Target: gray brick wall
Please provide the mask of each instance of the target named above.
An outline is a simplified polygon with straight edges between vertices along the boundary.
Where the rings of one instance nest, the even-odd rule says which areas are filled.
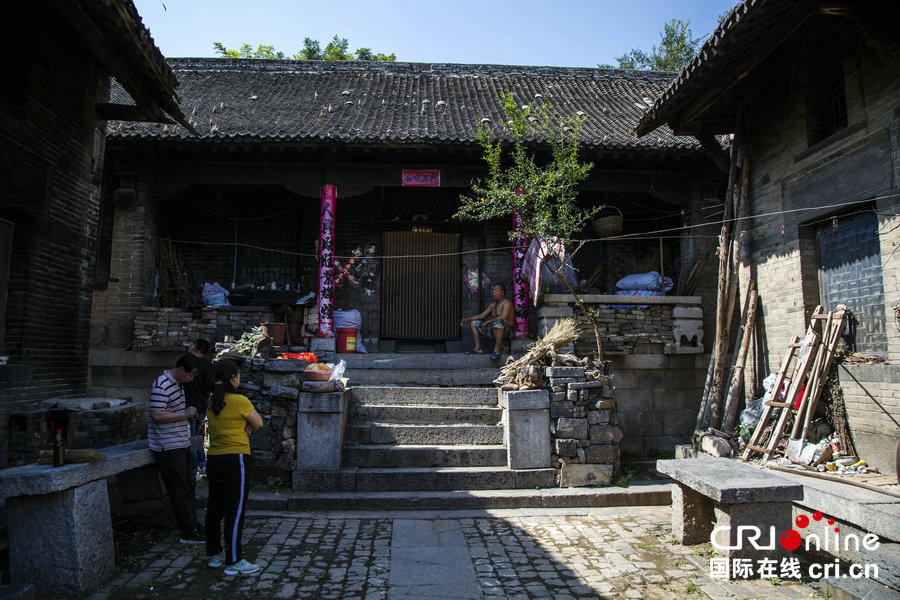
[[[8,411],[28,408],[34,402],[54,397],[84,395],[86,390],[88,337],[99,224],[99,187],[103,155],[102,124],[94,119],[94,102],[105,95],[109,82],[88,52],[70,31],[37,9],[22,5],[5,16],[28,35],[19,60],[7,62],[3,69],[5,85],[24,84],[12,94],[1,94],[0,111],[4,127],[2,159],[35,176],[3,184],[3,195],[14,194],[20,201],[0,206],[0,218],[14,222],[11,268],[9,274],[5,334],[0,352],[10,356],[8,365],[0,368],[0,465],[7,464]]]
[[[822,185],[821,194],[800,207],[812,209],[807,212],[795,211],[800,200],[790,192],[793,182],[805,177],[807,181],[827,180],[848,167],[842,160],[860,149],[871,149],[864,164],[877,167],[873,172],[897,173],[900,163],[897,97],[900,87],[894,74],[872,53],[851,54],[844,66],[849,127],[811,148],[807,147],[806,122],[803,102],[798,100],[802,90],[792,86],[786,70],[772,71],[768,82],[757,82],[759,91],[747,99],[748,122],[752,125],[745,145],[750,157],[753,220],[749,223],[749,265],[758,282],[765,346],[757,346],[758,354],[751,360],[758,365],[758,380],[776,369],[790,336],[804,334],[809,313],[820,300],[815,245],[801,225],[849,209],[829,206],[851,201],[873,201],[880,218],[878,230],[883,270],[885,328],[888,333],[888,365],[872,365],[844,369],[841,379],[853,432],[868,440],[882,440],[882,447],[896,448],[897,427],[900,381],[895,369],[900,355],[900,329],[892,308],[900,302],[900,267],[896,250],[900,241],[897,181],[888,176],[863,182],[858,189],[840,189],[837,184]],[[878,446],[875,441],[862,442],[868,453]],[[861,380],[849,376],[855,371],[865,372]]]

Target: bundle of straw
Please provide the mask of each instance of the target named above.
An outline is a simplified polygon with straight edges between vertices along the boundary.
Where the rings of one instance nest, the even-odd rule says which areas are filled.
[[[579,331],[574,319],[564,319],[557,322],[546,336],[535,341],[527,347],[527,353],[522,357],[503,366],[500,371],[500,375],[494,383],[502,383],[515,381],[518,373],[535,365],[550,365],[554,356],[557,354],[557,350],[575,342],[579,337]]]

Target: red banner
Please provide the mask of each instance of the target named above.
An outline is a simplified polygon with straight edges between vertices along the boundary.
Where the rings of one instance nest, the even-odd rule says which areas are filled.
[[[402,186],[435,187],[440,187],[440,170],[413,170],[403,169],[401,177]]]

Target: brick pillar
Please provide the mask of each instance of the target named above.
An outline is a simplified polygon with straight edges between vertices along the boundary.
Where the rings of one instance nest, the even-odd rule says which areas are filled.
[[[156,257],[156,239],[148,233],[154,231],[155,215],[149,199],[149,184],[141,178],[136,186],[116,190],[113,195],[113,223],[109,278],[107,289],[95,291],[93,295],[91,347],[124,348],[133,340],[134,317],[138,309],[152,304],[157,272]]]

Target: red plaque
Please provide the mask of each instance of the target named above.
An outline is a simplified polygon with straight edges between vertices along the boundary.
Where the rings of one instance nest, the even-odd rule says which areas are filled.
[[[440,170],[412,170],[404,169],[401,176],[402,186],[435,187],[440,187]]]

